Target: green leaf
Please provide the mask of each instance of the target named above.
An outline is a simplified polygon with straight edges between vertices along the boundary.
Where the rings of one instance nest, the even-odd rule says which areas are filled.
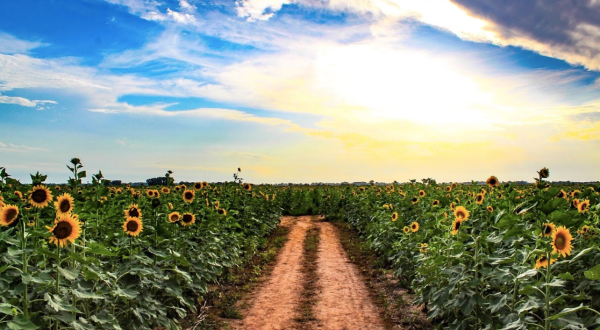
[[[104,297],[100,295],[94,294],[96,293],[77,291],[79,290],[73,289],[72,291],[75,296],[82,299],[104,299]]]
[[[567,272],[565,273],[560,274],[559,273],[558,278],[565,280],[575,280],[571,274],[569,273],[571,272]]]
[[[44,299],[48,304],[49,306],[57,312],[64,311],[80,313],[80,311],[75,307],[69,304],[62,300],[59,296],[47,293],[44,295]]]
[[[79,271],[75,269],[67,269],[59,267],[58,268],[58,269],[62,276],[64,276],[66,279],[71,281],[77,278],[79,274]]]
[[[13,309],[17,308],[12,305],[7,303],[0,303],[0,313],[2,313],[8,315],[14,315],[13,313]]]
[[[109,250],[103,245],[99,243],[90,243],[88,247],[90,248],[90,252],[95,254],[107,256],[115,256],[115,254]]]
[[[517,276],[517,279],[519,279],[536,275],[538,273],[537,269],[531,269]]]
[[[22,315],[18,315],[20,316],[16,316],[13,320],[8,322],[8,327],[9,329],[18,330],[16,329],[25,330],[34,330],[39,328],[39,327],[32,323],[29,319]]]
[[[600,264],[598,265],[597,265],[584,272],[585,277],[590,280],[600,280]]]
[[[590,308],[581,304],[580,306],[573,308],[567,308],[563,309],[560,313],[556,314],[551,317],[550,316],[550,320],[555,320],[564,316],[568,314],[576,312],[580,310],[589,310]]]

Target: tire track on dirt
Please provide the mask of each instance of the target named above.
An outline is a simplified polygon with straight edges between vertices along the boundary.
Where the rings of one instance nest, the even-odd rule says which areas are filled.
[[[267,282],[259,288],[250,302],[251,306],[244,314],[244,320],[231,324],[233,329],[255,330],[259,329],[266,330],[294,329],[294,320],[297,316],[297,306],[301,296],[303,280],[302,272],[303,242],[310,224],[311,216],[304,216],[300,217],[284,217],[281,224],[294,226],[289,235],[289,241],[285,243]],[[292,223],[297,220],[295,224]]]
[[[317,320],[316,329],[331,330],[373,330],[386,329],[381,319],[378,310],[370,299],[369,292],[358,270],[349,260],[337,236],[333,225],[326,222],[316,223],[321,229],[321,233],[317,263],[317,273],[321,290],[316,297],[317,302],[314,308],[314,314]]]

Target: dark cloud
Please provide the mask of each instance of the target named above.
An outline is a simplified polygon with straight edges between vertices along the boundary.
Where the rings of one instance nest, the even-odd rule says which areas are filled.
[[[563,59],[570,60],[564,53],[584,57],[583,64],[596,69],[600,68],[600,1],[596,0],[506,0],[500,1],[478,0],[450,0],[472,15],[494,23],[497,31],[506,39],[524,37],[547,45],[551,49],[563,54]],[[574,62],[572,55],[570,63]]]

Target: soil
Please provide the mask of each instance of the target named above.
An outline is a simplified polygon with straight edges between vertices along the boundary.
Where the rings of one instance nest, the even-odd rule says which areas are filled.
[[[279,254],[277,261],[266,283],[253,294],[253,298],[249,303],[252,307],[246,311],[242,311],[244,320],[230,323],[231,329],[259,330],[292,329],[296,327],[294,319],[298,317],[296,307],[300,299],[303,288],[302,272],[303,242],[310,225],[311,216],[295,217],[283,217],[282,225],[293,225],[286,243]]]
[[[376,330],[387,328],[382,319],[380,311],[374,303],[357,267],[349,261],[336,233],[336,229],[332,224],[325,222],[311,222],[311,216],[284,217],[281,225],[288,225],[292,227],[287,241],[278,256],[276,264],[262,286],[257,289],[243,305],[250,305],[248,309],[242,310],[243,320],[229,322],[229,329],[260,329],[281,329]],[[314,226],[319,236],[315,260],[307,261],[305,255],[307,231]],[[309,318],[302,313],[309,304]],[[315,269],[306,270],[311,264]],[[310,288],[306,288],[306,283],[311,283]],[[311,293],[306,295],[308,289]]]

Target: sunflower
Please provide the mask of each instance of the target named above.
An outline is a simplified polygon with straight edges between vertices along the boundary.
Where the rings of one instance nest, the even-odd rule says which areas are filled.
[[[392,221],[393,221],[395,222],[398,218],[398,214],[397,212],[393,212],[391,217]]]
[[[225,215],[227,214],[226,209],[222,208],[220,208],[219,210],[218,208],[218,213],[221,215]]]
[[[544,268],[548,266],[548,261],[546,256],[542,256],[536,260],[536,263],[535,268],[537,269]],[[551,257],[550,262],[550,264],[552,264],[558,260],[556,259],[552,259]]]
[[[22,199],[22,195],[23,196],[21,192],[19,191],[14,191],[14,195],[15,195],[20,199]]]
[[[200,182],[196,182],[193,187],[194,187],[195,190],[201,190],[203,188],[203,184]]]
[[[589,227],[586,225],[584,225],[581,229],[577,231],[580,234],[584,236],[589,232]]]
[[[455,209],[455,203],[451,203],[450,206],[450,208],[453,212]]]
[[[267,193],[265,196],[265,200],[268,201],[269,201],[269,196]],[[330,197],[329,195],[328,198]]]
[[[411,231],[413,232],[417,232],[419,230],[419,226],[418,222],[413,222],[411,225]]]
[[[33,187],[29,194],[29,201],[34,207],[38,208],[42,208],[46,207],[53,197],[51,192],[46,186],[42,185],[37,186]]]
[[[13,205],[6,204],[0,208],[0,225],[3,226],[8,226],[12,224],[17,218],[19,213],[19,210],[17,206]]]
[[[490,187],[494,187],[498,186],[499,182],[497,178],[497,177],[492,175],[486,180],[486,184]]]
[[[208,182],[204,181],[202,183],[203,188],[204,187],[208,187],[209,186]]]
[[[571,197],[573,197],[574,198],[579,196],[580,192],[579,190],[573,190],[575,191],[571,192]]]
[[[181,187],[179,186],[175,186],[174,188],[176,192],[179,192],[181,189]]]
[[[366,188],[361,186],[360,188],[359,188],[361,192],[363,192],[367,189]]]
[[[404,192],[400,191],[399,190],[399,195],[402,195],[400,196],[405,197],[406,195]]]
[[[68,213],[59,216],[55,221],[53,227],[47,227],[50,233],[54,234],[49,238],[50,242],[60,247],[67,247],[69,240],[72,244],[80,235],[81,231],[81,225],[77,217]]]
[[[57,215],[60,215],[72,212],[74,207],[74,201],[73,197],[69,194],[68,193],[64,193],[58,197],[56,202],[54,202],[55,207],[56,209]]]
[[[410,234],[410,228],[407,226],[406,225],[403,229],[404,233],[408,234],[409,232]]]
[[[251,184],[247,183],[246,183],[243,185],[244,189],[244,190],[249,191],[251,191]]]
[[[190,203],[194,200],[195,194],[196,193],[192,190],[185,190],[183,193],[183,200],[188,203]]]
[[[143,229],[143,224],[140,218],[138,218],[128,217],[123,224],[122,228],[123,228],[124,232],[131,236],[138,236]]]
[[[168,205],[169,209],[173,209],[173,207],[172,203],[168,203]]]
[[[162,187],[161,190],[161,192],[165,194],[169,194],[170,193],[170,189],[167,187]]]
[[[577,208],[579,212],[580,213],[584,213],[588,210],[590,202],[588,201],[590,200],[583,200],[585,201],[581,201],[578,205]]]
[[[570,233],[569,229],[567,229],[563,226],[556,228],[552,235],[553,241],[552,245],[553,247],[553,253],[559,253],[561,256],[566,257],[566,255],[570,255],[572,248],[571,241],[572,243],[572,237]]]
[[[490,211],[490,213],[494,211],[493,207],[490,205],[489,204],[486,208],[489,213]]]
[[[435,200],[432,202],[432,206],[437,206],[441,203],[440,202],[439,200]]]
[[[411,200],[412,204],[415,204],[419,202],[417,201],[419,201],[417,197],[413,197]]]
[[[125,216],[127,218],[131,217],[132,218],[141,218],[142,214],[141,210],[138,206],[138,204],[130,204],[127,210],[124,210]]]
[[[549,237],[551,237],[556,228],[556,226],[552,223],[544,223],[542,229],[542,233],[540,233],[540,236]]]
[[[578,209],[579,205],[579,201],[578,199],[574,199],[572,202],[572,204],[573,208],[574,208]]]
[[[555,196],[559,198],[563,198],[567,199],[567,193],[563,190],[562,190]]]
[[[482,204],[484,199],[484,194],[480,193],[481,194],[477,194],[476,199],[476,203],[478,204]]]
[[[188,226],[192,225],[195,221],[195,215],[191,213],[184,213],[181,219],[183,221],[180,223],[184,226]]]
[[[456,219],[457,219],[461,221],[467,221],[470,215],[469,211],[464,207],[463,206],[459,206],[455,208],[454,212]]]
[[[421,197],[425,197],[426,194],[424,190],[420,190],[419,192],[419,196]]]
[[[173,212],[169,214],[168,218],[169,222],[174,223],[175,223],[180,220],[181,216],[179,212]]]
[[[448,186],[445,188],[446,192],[451,192],[452,191],[452,187],[450,186]]]
[[[155,199],[156,198],[160,198],[160,194],[158,190],[153,190],[154,194]]]
[[[538,172],[538,173],[541,179],[542,178],[548,178],[549,176],[549,169],[545,167],[543,168],[539,171]]]
[[[456,235],[458,232],[460,228],[462,222],[461,219],[456,218],[452,225],[451,235]]]
[[[219,209],[220,205],[220,203],[221,202],[217,201],[215,202],[214,203],[215,209]]]
[[[148,197],[154,197],[154,190],[147,190],[146,193]]]

